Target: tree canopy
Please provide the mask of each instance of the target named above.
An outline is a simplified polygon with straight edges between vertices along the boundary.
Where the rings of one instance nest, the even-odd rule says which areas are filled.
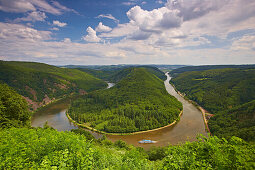
[[[27,102],[25,100],[22,96],[18,94],[6,84],[0,84],[0,128],[17,127],[29,126],[30,124],[30,114],[28,110]]]

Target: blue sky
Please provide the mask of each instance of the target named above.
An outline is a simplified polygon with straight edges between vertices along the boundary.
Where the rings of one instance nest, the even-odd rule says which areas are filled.
[[[72,64],[86,65],[95,64],[191,64],[195,65],[212,64],[255,64],[255,0],[155,0],[0,0],[0,60],[34,61],[57,65]]]

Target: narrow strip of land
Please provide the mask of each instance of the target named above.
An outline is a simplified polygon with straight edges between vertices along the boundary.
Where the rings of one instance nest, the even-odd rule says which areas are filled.
[[[143,131],[134,132],[130,133],[110,133],[98,130],[88,126],[84,124],[81,124],[72,119],[69,115],[67,111],[66,113],[67,117],[71,122],[80,127],[88,129],[92,131],[98,132],[98,133],[110,135],[132,135],[144,133],[155,131],[165,128],[175,125],[178,121],[179,120],[176,120],[170,124],[165,126],[154,129]],[[178,117],[180,119],[181,114],[182,116],[183,111],[181,111]]]

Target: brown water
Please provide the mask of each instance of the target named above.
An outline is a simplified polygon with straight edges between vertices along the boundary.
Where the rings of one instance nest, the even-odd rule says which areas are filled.
[[[173,126],[164,128],[156,131],[148,132],[132,135],[107,135],[107,138],[113,142],[120,139],[127,142],[129,144],[146,148],[150,148],[152,146],[166,146],[170,144],[174,145],[179,143],[183,143],[186,141],[192,141],[196,140],[197,135],[200,134],[207,135],[205,131],[205,126],[203,121],[202,114],[196,107],[187,101],[182,98],[174,89],[169,83],[170,78],[168,74],[166,74],[168,80],[164,81],[167,92],[177,98],[183,105],[183,113],[179,122]],[[47,120],[49,125],[60,131],[70,130],[76,128],[73,124],[69,122],[65,114],[67,108],[70,103],[70,99],[65,99],[67,100],[60,101],[44,108],[38,112],[33,115],[32,120],[32,126],[36,127],[41,126],[41,128]],[[144,139],[149,139],[158,142],[154,144],[139,144],[138,142]],[[103,136],[97,133],[93,132],[91,133],[97,138]]]

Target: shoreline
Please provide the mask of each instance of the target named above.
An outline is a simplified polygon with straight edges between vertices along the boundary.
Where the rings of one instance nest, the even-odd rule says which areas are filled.
[[[170,83],[178,94],[184,99],[194,105],[202,114],[203,119],[205,127],[205,130],[210,133],[211,136],[212,134],[210,131],[208,124],[208,122],[205,115],[207,113],[205,109],[197,103],[194,101],[190,99],[185,95],[179,91],[177,89],[173,83],[171,81]]]
[[[94,132],[95,132],[108,135],[115,135],[120,136],[129,135],[133,135],[137,134],[146,133],[159,130],[162,129],[173,126],[174,125],[178,122],[183,112],[183,110],[182,110],[179,115],[177,119],[178,120],[176,120],[170,124],[169,124],[165,126],[154,129],[144,131],[140,131],[128,133],[110,133],[98,130],[91,127],[87,126],[83,124],[78,123],[70,117],[70,116],[66,110],[66,115],[69,120],[70,121],[79,127],[85,128]]]

